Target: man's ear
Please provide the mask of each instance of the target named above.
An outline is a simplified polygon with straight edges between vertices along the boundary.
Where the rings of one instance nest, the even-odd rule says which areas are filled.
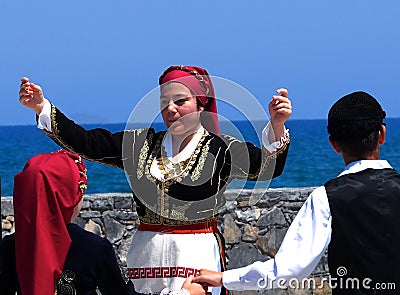
[[[386,136],[386,126],[382,124],[381,127],[380,131],[379,129],[378,142],[380,144],[384,144]]]
[[[329,142],[332,147],[335,151],[336,153],[341,154],[341,150],[336,141],[333,140],[331,136],[329,136]]]

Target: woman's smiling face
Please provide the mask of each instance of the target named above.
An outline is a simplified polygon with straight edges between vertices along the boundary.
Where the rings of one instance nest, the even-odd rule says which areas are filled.
[[[199,125],[199,119],[201,111],[203,111],[203,107],[198,107],[196,98],[190,90],[189,88],[182,84],[177,82],[171,82],[161,86],[160,93],[160,107],[163,120],[169,131],[173,134],[187,134],[196,130]]]

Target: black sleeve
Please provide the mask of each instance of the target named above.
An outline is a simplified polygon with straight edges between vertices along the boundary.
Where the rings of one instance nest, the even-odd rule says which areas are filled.
[[[274,172],[272,178],[274,178],[280,176],[283,172],[285,165],[287,157],[290,144],[290,142],[287,142],[283,148],[279,150],[276,154],[273,155],[274,158],[275,156],[275,163]]]
[[[119,294],[123,295],[127,294],[131,294],[133,287],[131,282],[125,283],[123,278],[121,272],[112,244],[108,240],[104,239],[104,246],[101,252],[98,256],[96,267],[97,278],[98,284],[99,289],[102,295],[110,295]]]
[[[243,142],[233,137],[224,135],[223,139],[228,146],[226,158],[226,163],[229,163],[231,167],[230,178],[234,178],[252,180],[268,180],[280,176],[282,173],[285,165],[290,143],[290,139],[288,138],[282,147],[276,152],[272,154],[268,153],[265,148],[260,148],[249,142]]]
[[[52,132],[43,131],[49,136],[61,147],[76,153],[89,160],[117,167],[122,169],[122,145],[124,132],[111,133],[110,131],[100,128],[87,130],[66,117],[66,116],[53,105],[51,105],[51,122]]]

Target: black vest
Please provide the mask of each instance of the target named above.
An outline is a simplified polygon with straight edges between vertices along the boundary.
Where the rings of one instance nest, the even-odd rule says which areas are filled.
[[[400,290],[400,174],[393,169],[368,169],[357,173],[348,174],[328,181],[325,185],[332,217],[332,233],[331,240],[328,250],[328,263],[333,285],[332,294],[399,294]]]

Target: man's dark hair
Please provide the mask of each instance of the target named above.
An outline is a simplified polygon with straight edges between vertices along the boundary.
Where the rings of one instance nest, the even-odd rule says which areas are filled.
[[[378,101],[367,92],[358,91],[347,95],[339,99],[331,108],[328,115],[328,132],[331,138],[338,144],[342,151],[352,156],[363,156],[369,154],[375,150],[378,144],[378,132],[382,129],[383,120],[386,115]]]

